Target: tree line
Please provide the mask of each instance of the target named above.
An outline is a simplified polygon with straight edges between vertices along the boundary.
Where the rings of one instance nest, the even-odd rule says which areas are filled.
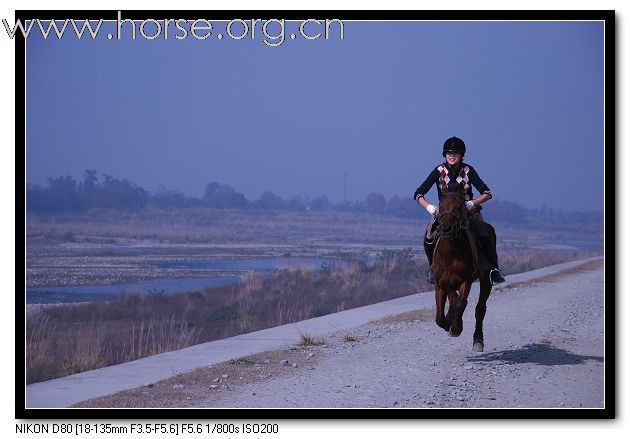
[[[203,196],[199,198],[186,195],[178,191],[169,190],[162,185],[153,193],[125,179],[117,179],[108,174],[102,174],[100,181],[96,170],[84,170],[83,181],[76,181],[71,175],[47,179],[48,185],[26,184],[26,212],[50,213],[71,212],[80,212],[95,208],[101,208],[121,210],[137,210],[149,206],[164,208],[176,208],[207,207],[219,209],[236,209],[306,211],[362,212],[370,214],[391,215],[426,220],[426,212],[410,197],[394,196],[388,199],[382,193],[370,193],[366,199],[343,203],[333,203],[324,195],[313,197],[294,195],[287,200],[270,191],[264,192],[258,199],[248,200],[243,193],[238,192],[230,185],[214,181],[207,184]],[[572,222],[603,222],[603,212],[568,213],[542,205],[540,209],[528,209],[514,202],[493,200],[483,206],[484,217],[491,222],[525,223],[546,221],[559,223]]]

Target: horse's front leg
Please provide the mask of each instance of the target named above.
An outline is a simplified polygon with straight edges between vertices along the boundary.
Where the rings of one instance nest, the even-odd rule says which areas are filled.
[[[489,274],[486,272],[480,276],[480,290],[479,299],[475,309],[475,318],[476,320],[475,331],[473,335],[473,351],[479,352],[483,352],[484,348],[483,326],[483,322],[486,312],[486,304],[490,294],[492,287],[491,283],[489,279]]]
[[[454,307],[458,300],[458,295],[456,290],[449,290],[447,294],[449,306],[446,316],[446,319],[448,323],[449,327],[449,329],[452,324],[454,319]]]
[[[449,330],[449,334],[456,337],[460,335],[463,330],[463,314],[467,305],[467,298],[469,294],[471,288],[472,282],[464,281],[460,286],[459,293],[460,291],[459,297],[457,301],[453,307],[453,320],[451,326]]]
[[[444,289],[440,285],[436,285],[435,293],[436,307],[436,324],[448,332],[450,323],[445,316],[444,313],[445,304],[447,295]]]

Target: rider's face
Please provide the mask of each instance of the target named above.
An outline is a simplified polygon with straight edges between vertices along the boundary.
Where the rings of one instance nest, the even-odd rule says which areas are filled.
[[[446,159],[448,164],[450,165],[454,165],[460,162],[461,158],[461,153],[459,152],[447,152],[446,155]]]

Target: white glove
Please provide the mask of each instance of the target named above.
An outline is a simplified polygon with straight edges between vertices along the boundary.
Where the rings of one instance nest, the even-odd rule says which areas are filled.
[[[471,210],[474,206],[474,205],[473,201],[470,200],[465,202],[465,205],[468,210]]]
[[[427,212],[431,214],[432,215],[436,215],[434,214],[438,211],[437,210],[436,206],[429,204],[426,208]]]

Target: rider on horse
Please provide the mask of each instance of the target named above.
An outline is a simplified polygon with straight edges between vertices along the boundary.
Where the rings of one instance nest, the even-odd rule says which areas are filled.
[[[490,273],[490,280],[493,285],[505,281],[503,273],[499,270],[496,247],[491,240],[480,212],[481,204],[492,198],[491,192],[472,166],[466,163],[462,162],[466,149],[465,143],[457,137],[451,137],[444,142],[443,149],[443,156],[447,160],[435,168],[416,191],[414,197],[418,203],[424,207],[432,216],[425,235],[424,246],[429,263],[429,270],[427,274],[427,281],[433,285],[433,254],[435,241],[432,235],[433,226],[437,218],[436,213],[438,209],[423,198],[435,183],[440,200],[445,190],[459,187],[465,193],[466,205],[470,224],[479,239],[482,251],[492,266]],[[473,199],[472,184],[481,194],[478,199]]]

